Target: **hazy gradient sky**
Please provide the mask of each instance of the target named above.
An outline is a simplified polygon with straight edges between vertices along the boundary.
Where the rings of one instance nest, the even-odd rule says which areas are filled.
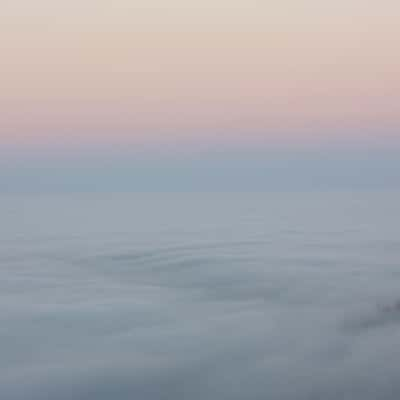
[[[376,162],[392,177],[390,185],[396,182],[400,164],[396,162],[400,141],[400,2],[393,0],[278,0],[35,0],[0,0],[0,147],[1,157],[0,190],[26,186],[40,187],[40,182],[29,174],[17,183],[22,170],[41,169],[40,176],[60,183],[87,176],[86,182],[101,181],[105,170],[124,171],[127,178],[133,169],[142,182],[153,179],[148,169],[159,169],[154,185],[169,188],[168,179],[176,180],[175,170],[192,170],[207,181],[201,170],[217,171],[224,182],[224,171],[233,169],[257,171],[262,181],[263,171],[271,170],[269,162],[285,165],[299,159],[316,169],[327,168],[326,155],[332,170],[348,165],[350,176],[355,159],[361,161],[381,181]],[[276,183],[286,178],[278,174],[273,176]],[[371,172],[360,177],[367,182]],[[170,169],[169,178],[161,172]],[[191,181],[196,177],[189,174],[186,180]],[[294,172],[299,164],[292,163]],[[178,180],[171,187],[180,186]]]

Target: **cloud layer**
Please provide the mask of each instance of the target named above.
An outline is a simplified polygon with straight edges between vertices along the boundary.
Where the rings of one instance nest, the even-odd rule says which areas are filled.
[[[287,195],[211,195],[63,196],[2,198],[1,214],[5,230],[0,231],[1,260],[0,300],[1,398],[5,400],[96,399],[251,399],[397,399],[400,393],[398,378],[398,333],[400,317],[395,304],[398,299],[399,225],[396,210],[398,199],[383,195]]]

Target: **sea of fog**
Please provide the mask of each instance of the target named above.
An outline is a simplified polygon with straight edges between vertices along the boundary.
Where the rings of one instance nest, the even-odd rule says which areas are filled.
[[[32,195],[4,196],[0,198],[0,400],[6,400],[232,400],[314,400],[380,400],[400,398],[400,204],[399,193],[278,193],[272,194],[152,194]]]

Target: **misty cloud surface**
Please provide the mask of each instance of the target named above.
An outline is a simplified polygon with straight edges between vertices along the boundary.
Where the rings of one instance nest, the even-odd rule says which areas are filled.
[[[400,298],[400,222],[398,214],[399,193],[322,194],[285,194],[69,195],[3,196],[0,201],[0,392],[1,400],[126,400],[229,399],[268,400],[342,399],[355,400],[398,399],[400,395],[399,366],[400,311],[396,303]]]

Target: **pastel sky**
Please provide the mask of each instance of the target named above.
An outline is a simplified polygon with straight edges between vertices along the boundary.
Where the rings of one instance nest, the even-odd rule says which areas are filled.
[[[226,151],[233,165],[236,152],[241,152],[242,166],[251,160],[253,149],[262,158],[262,149],[271,153],[283,152],[282,161],[316,148],[343,156],[350,148],[358,154],[366,148],[371,152],[378,148],[379,159],[385,159],[385,149],[400,149],[400,1],[391,0],[96,0],[0,0],[0,152],[8,167],[17,159],[25,165],[41,162],[44,167],[47,159],[63,157],[65,169],[70,155],[79,153],[82,160],[96,152],[96,160],[127,158],[140,153],[140,159],[149,163],[155,160],[161,165],[171,159],[202,159],[199,149],[217,159],[215,153]],[[168,160],[160,161],[161,154],[168,153]],[[12,179],[3,172],[3,183]]]

